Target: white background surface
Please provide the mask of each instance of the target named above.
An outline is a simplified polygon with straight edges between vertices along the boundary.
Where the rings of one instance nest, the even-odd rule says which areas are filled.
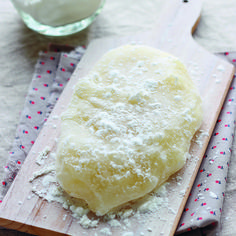
[[[107,0],[103,10],[96,20],[90,27],[83,31],[70,37],[54,38],[46,37],[33,32],[25,27],[16,11],[9,0],[0,0],[0,163],[0,167],[5,164],[13,141],[21,109],[23,108],[25,95],[32,77],[34,66],[38,56],[38,52],[47,48],[47,44],[51,42],[65,44],[69,44],[74,46],[86,44],[92,39],[106,36],[123,35],[139,31],[150,29],[158,22],[158,15],[162,8],[163,3],[168,1],[154,0],[121,0],[117,1],[113,0]],[[201,21],[194,35],[195,40],[201,45],[212,52],[236,51],[236,0],[205,0],[203,4]],[[234,222],[236,222],[236,165],[235,154],[233,153],[229,172],[225,204],[223,210],[222,223],[218,234],[224,236],[231,235],[236,235],[236,227]],[[4,174],[3,168],[0,168],[0,179]],[[175,0],[167,0],[171,2]]]

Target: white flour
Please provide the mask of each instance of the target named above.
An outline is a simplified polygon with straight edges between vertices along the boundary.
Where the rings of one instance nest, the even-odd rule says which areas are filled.
[[[168,207],[168,199],[166,189],[166,185],[164,185],[157,191],[147,195],[146,197],[140,200],[135,201],[108,213],[105,216],[94,219],[88,216],[91,213],[84,201],[78,199],[74,199],[64,192],[57,182],[55,172],[55,167],[53,163],[49,165],[45,164],[40,171],[33,173],[33,177],[28,180],[32,183],[32,192],[42,198],[50,202],[57,202],[61,204],[64,209],[68,211],[68,213],[64,214],[63,221],[70,215],[76,220],[76,222],[86,229],[89,228],[93,228],[98,226],[100,221],[107,222],[109,228],[105,227],[99,232],[103,235],[111,235],[111,228],[120,228],[126,230],[131,226],[130,221],[133,217],[135,218],[139,218],[143,215],[153,213],[158,213],[160,209],[164,207]],[[132,236],[132,232],[124,231],[124,236]],[[45,149],[44,151],[38,155],[42,157],[42,153],[45,153]],[[29,201],[32,197],[31,195],[28,198]],[[54,153],[50,154],[54,157]]]
[[[36,21],[45,25],[54,26],[59,26],[75,22],[88,17],[92,15],[99,7],[101,3],[101,0],[85,0],[87,1],[81,0],[15,0],[13,2],[19,10],[31,16]]]
[[[163,209],[167,209],[167,212],[176,216],[177,210],[169,206],[169,198],[167,189],[170,183],[168,181],[158,189],[138,200],[132,201],[108,213],[102,217],[91,217],[91,212],[83,200],[73,198],[63,191],[63,190],[57,182],[55,170],[55,153],[50,151],[50,147],[46,147],[43,151],[39,153],[36,163],[38,164],[38,160],[43,159],[42,169],[33,173],[33,177],[28,180],[32,183],[32,192],[38,196],[50,202],[55,202],[60,203],[67,212],[64,214],[63,221],[67,220],[67,217],[72,216],[76,221],[79,224],[85,229],[93,228],[97,228],[101,222],[106,223],[106,225],[99,231],[101,235],[112,235],[112,229],[120,229],[124,232],[122,236],[126,236],[132,235],[131,229],[133,220],[137,220],[141,223],[146,224],[145,215],[158,214],[159,220],[164,222],[168,220],[166,215],[162,215],[161,213]],[[181,175],[177,174],[174,179],[176,185],[180,185],[183,180]],[[207,134],[201,131],[197,139],[200,146],[202,141]],[[185,194],[186,190],[182,189],[178,195],[182,198]],[[152,232],[151,228],[147,226],[146,231],[148,232]],[[217,197],[213,192],[209,194],[213,198]],[[188,160],[192,161],[191,156],[189,156]],[[31,195],[28,198],[29,201],[32,197]]]

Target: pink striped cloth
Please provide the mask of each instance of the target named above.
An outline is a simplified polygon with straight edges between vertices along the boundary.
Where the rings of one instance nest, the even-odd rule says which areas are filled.
[[[189,232],[193,230],[198,229],[202,235],[206,235],[209,230],[213,230],[220,222],[221,213],[222,211],[227,179],[227,175],[230,162],[231,153],[231,149],[234,137],[234,133],[236,112],[236,74],[234,77],[215,127],[214,131],[205,154],[200,168],[183,213],[176,234],[180,234],[184,232]],[[218,55],[236,66],[236,53],[225,52]]]
[[[35,66],[34,74],[25,101],[24,109],[22,110],[19,124],[16,131],[16,135],[11,149],[7,163],[4,167],[5,171],[5,175],[0,186],[0,203],[10,187],[10,186],[27,156],[39,133],[47,118],[52,110],[65,86],[69,80],[76,66],[84,53],[84,47],[79,47],[69,52],[64,52],[73,49],[69,46],[62,46],[50,45],[48,52],[40,52],[38,60]]]

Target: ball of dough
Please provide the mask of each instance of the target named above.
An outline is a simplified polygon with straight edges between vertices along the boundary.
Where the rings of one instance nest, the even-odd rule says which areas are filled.
[[[112,209],[131,200],[138,199],[162,184],[174,173],[184,166],[192,137],[201,124],[202,116],[202,104],[200,96],[184,65],[174,56],[150,47],[138,45],[126,45],[112,50],[105,54],[86,77],[80,78],[74,90],[71,101],[67,109],[62,115],[61,134],[57,148],[56,169],[58,181],[65,191],[74,197],[84,199],[87,203],[90,209],[98,215],[103,215]]]

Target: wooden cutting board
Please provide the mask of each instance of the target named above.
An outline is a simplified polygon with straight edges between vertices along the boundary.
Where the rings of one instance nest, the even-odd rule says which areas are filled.
[[[197,0],[186,1],[176,0],[166,4],[159,19],[159,24],[155,26],[152,32],[146,32],[121,38],[115,37],[95,40],[90,43],[82,60],[78,66],[69,83],[65,89],[52,113],[29,154],[25,162],[0,207],[0,225],[4,227],[38,235],[97,235],[107,235],[100,231],[107,227],[112,233],[112,235],[125,235],[124,232],[133,232],[133,235],[138,235],[142,232],[146,235],[173,235],[176,229],[205,151],[232,79],[234,70],[233,66],[211,54],[195,43],[191,34],[195,28],[200,17],[201,5],[201,1]],[[140,43],[155,47],[170,53],[180,58],[188,68],[189,72],[199,89],[203,100],[203,106],[204,118],[197,141],[193,141],[191,147],[190,152],[192,156],[187,162],[184,168],[176,175],[171,178],[167,187],[167,194],[165,195],[168,199],[166,206],[160,208],[158,212],[151,213],[142,215],[140,218],[135,216],[129,218],[129,226],[126,225],[126,229],[120,227],[116,228],[112,228],[105,222],[100,222],[97,228],[89,229],[82,228],[72,216],[70,211],[64,209],[60,203],[50,202],[36,196],[29,198],[32,194],[32,184],[29,180],[33,175],[37,171],[45,167],[36,164],[38,153],[43,151],[47,145],[51,152],[55,152],[56,146],[56,140],[60,133],[60,119],[54,119],[62,113],[70,100],[74,85],[77,81],[79,77],[85,76],[97,60],[108,50],[132,42]],[[52,157],[48,157],[45,163],[49,163],[54,161]]]

